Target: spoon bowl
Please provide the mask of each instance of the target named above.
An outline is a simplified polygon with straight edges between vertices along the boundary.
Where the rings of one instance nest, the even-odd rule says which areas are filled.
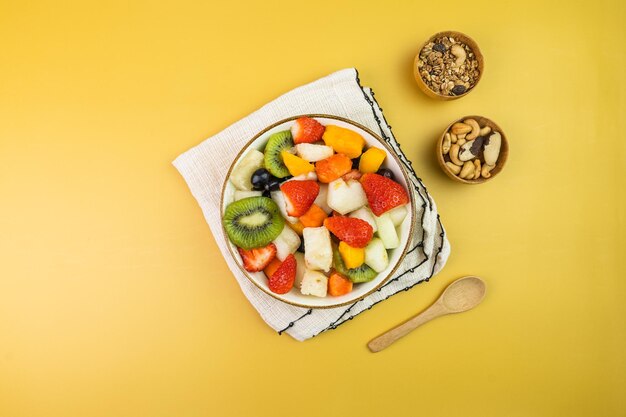
[[[484,298],[486,291],[486,286],[483,280],[474,276],[466,276],[455,281],[446,288],[440,298],[441,302],[449,313],[457,313],[466,311],[471,309],[480,303]]]

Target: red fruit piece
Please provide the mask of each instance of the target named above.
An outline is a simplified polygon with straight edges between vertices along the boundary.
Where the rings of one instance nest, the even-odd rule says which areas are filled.
[[[361,182],[370,207],[373,212],[377,217],[394,208],[409,203],[409,198],[407,192],[399,183],[378,174],[369,173],[362,175]]]
[[[272,243],[264,247],[247,250],[240,248],[238,250],[242,258],[245,271],[256,272],[263,270],[275,257],[277,250],[274,244]]]
[[[280,188],[285,198],[287,212],[290,216],[299,217],[305,214],[313,204],[319,192],[320,187],[317,181],[310,180],[300,181],[295,180],[284,182],[280,187]]]
[[[293,286],[295,281],[297,263],[293,254],[289,254],[278,268],[271,276],[268,281],[269,289],[273,292],[279,294],[284,294],[290,291]]]
[[[370,242],[373,236],[373,229],[371,225],[365,221],[357,218],[352,218],[340,216],[334,216],[327,218],[324,222],[324,226],[340,240],[355,248],[363,248]]]
[[[325,130],[325,127],[314,119],[306,117],[302,117],[297,119],[291,129],[292,136],[295,144],[304,143],[311,143],[320,141]]]

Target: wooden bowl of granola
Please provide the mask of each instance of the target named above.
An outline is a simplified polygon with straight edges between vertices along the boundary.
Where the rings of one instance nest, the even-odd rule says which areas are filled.
[[[430,97],[445,100],[453,100],[464,96],[474,89],[480,80],[484,69],[484,59],[476,42],[468,36],[462,33],[454,31],[445,31],[437,33],[428,39],[420,48],[415,58],[413,70],[415,79],[419,88]]]
[[[508,158],[509,150],[508,140],[502,129],[493,121],[483,116],[471,115],[456,120],[449,124],[437,140],[436,149],[437,160],[441,168],[447,176],[457,182],[465,184],[481,184],[493,178],[501,172]],[[466,164],[468,174],[470,168],[468,162],[471,162],[474,166],[471,176],[462,175]],[[466,126],[472,127],[470,132]],[[474,127],[474,121],[478,126]],[[493,135],[499,133],[499,137]]]

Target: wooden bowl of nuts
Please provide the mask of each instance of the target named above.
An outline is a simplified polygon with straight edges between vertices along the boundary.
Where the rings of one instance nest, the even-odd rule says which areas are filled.
[[[427,40],[422,46],[414,61],[414,77],[420,89],[430,97],[445,100],[453,100],[465,96],[477,85],[482,75],[484,67],[484,59],[475,41],[465,34],[454,31],[445,31],[437,33]]]
[[[439,164],[443,171],[453,180],[466,184],[480,184],[496,176],[503,168],[507,160],[509,151],[508,142],[504,133],[500,127],[490,119],[480,116],[467,116],[452,122],[445,130],[437,142],[436,151]]]

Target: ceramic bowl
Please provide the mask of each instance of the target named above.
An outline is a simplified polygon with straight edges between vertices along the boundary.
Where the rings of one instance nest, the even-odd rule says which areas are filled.
[[[403,222],[397,229],[400,237],[400,243],[399,248],[388,250],[389,264],[385,270],[378,274],[376,278],[366,283],[355,284],[351,292],[342,296],[327,296],[323,298],[307,295],[302,295],[296,287],[286,294],[275,294],[269,290],[267,278],[263,272],[254,273],[246,271],[243,267],[241,258],[235,246],[229,240],[223,227],[222,233],[230,253],[243,274],[258,288],[271,296],[291,305],[310,308],[330,308],[353,303],[375,291],[391,277],[405,256],[414,229],[413,196],[409,189],[411,185],[407,171],[395,153],[386,142],[376,133],[365,127],[345,118],[329,115],[303,115],[315,119],[324,125],[335,125],[358,132],[366,140],[366,148],[373,146],[383,149],[387,154],[383,167],[391,170],[395,174],[395,179],[407,190],[410,200],[408,207],[408,213]],[[242,149],[229,169],[222,189],[221,204],[221,213],[223,214],[227,205],[233,201],[235,188],[228,179],[233,169],[246,154],[253,149],[263,151],[270,134],[289,129],[300,115],[277,122],[255,135]]]

